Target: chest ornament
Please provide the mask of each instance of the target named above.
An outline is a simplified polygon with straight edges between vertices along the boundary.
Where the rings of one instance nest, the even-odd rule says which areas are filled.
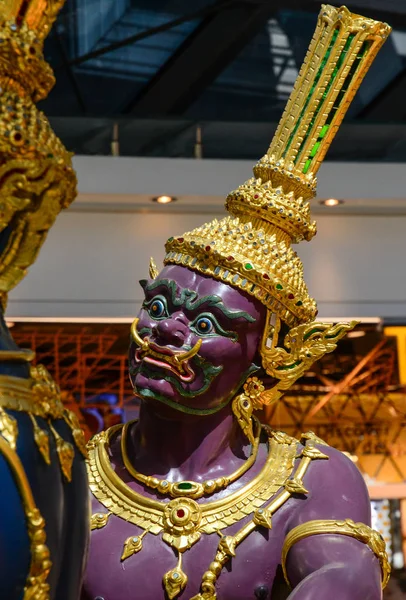
[[[96,499],[107,509],[107,513],[98,513],[92,517],[91,529],[100,529],[106,525],[110,516],[114,515],[141,528],[144,533],[128,538],[124,543],[121,562],[142,550],[142,540],[146,534],[162,535],[162,540],[173,548],[178,557],[176,567],[163,575],[163,585],[170,600],[177,598],[187,585],[187,577],[182,568],[182,555],[201,539],[201,535],[217,533],[220,538],[215,558],[203,576],[200,593],[191,600],[216,600],[215,584],[224,566],[236,553],[236,547],[258,527],[271,528],[272,516],[294,493],[307,494],[302,478],[312,460],[328,457],[315,449],[313,440],[308,441],[305,447],[300,446],[298,441],[282,433],[263,428],[268,444],[268,456],[261,471],[246,485],[224,497],[217,500],[200,504],[192,498],[185,496],[162,500],[145,497],[128,486],[115,472],[110,462],[108,450],[112,437],[119,433],[123,425],[118,425],[94,437],[88,444],[88,469],[90,488]],[[224,535],[223,530],[240,521],[245,522],[235,535]],[[298,457],[300,461],[294,471],[295,461]]]

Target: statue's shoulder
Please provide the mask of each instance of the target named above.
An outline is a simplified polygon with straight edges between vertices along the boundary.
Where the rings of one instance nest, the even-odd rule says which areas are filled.
[[[368,522],[370,518],[370,502],[367,487],[362,474],[352,457],[329,445],[312,432],[303,433],[298,442],[302,448],[301,453],[306,454],[313,458],[306,474],[305,485],[309,492],[306,503],[302,506],[304,511],[316,511],[320,518],[351,518],[358,521]]]

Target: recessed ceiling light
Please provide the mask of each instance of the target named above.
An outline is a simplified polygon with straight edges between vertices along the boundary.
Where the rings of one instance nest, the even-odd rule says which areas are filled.
[[[347,334],[347,337],[350,338],[355,338],[364,337],[366,334],[367,333],[363,330],[355,330],[357,331],[352,331]]]
[[[318,202],[322,205],[328,206],[329,207],[333,207],[344,203],[344,201],[339,199],[331,198],[325,200],[321,200]]]
[[[177,198],[166,195],[160,195],[162,196],[154,197],[152,200],[155,202],[162,204],[168,204],[176,201],[176,199]]]
[[[9,329],[15,326],[15,323],[11,321],[6,321],[6,324]]]

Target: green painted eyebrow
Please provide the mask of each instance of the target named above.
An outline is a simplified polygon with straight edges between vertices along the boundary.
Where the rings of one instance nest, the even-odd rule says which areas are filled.
[[[203,304],[209,307],[213,307],[221,311],[228,319],[244,319],[251,323],[256,321],[255,317],[244,311],[233,310],[226,307],[220,297],[216,295],[210,295],[199,298],[197,292],[186,288],[182,289],[179,296],[177,289],[177,285],[175,281],[166,279],[154,280],[150,283],[146,280],[141,280],[140,284],[143,288],[145,292],[152,292],[160,287],[164,287],[169,291],[172,302],[174,306],[183,306],[188,310],[194,311],[200,308]]]

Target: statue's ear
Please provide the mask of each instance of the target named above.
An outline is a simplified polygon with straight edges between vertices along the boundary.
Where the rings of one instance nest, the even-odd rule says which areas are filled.
[[[140,286],[145,290],[146,287],[148,283],[148,280],[147,279],[143,279],[139,281]]]

